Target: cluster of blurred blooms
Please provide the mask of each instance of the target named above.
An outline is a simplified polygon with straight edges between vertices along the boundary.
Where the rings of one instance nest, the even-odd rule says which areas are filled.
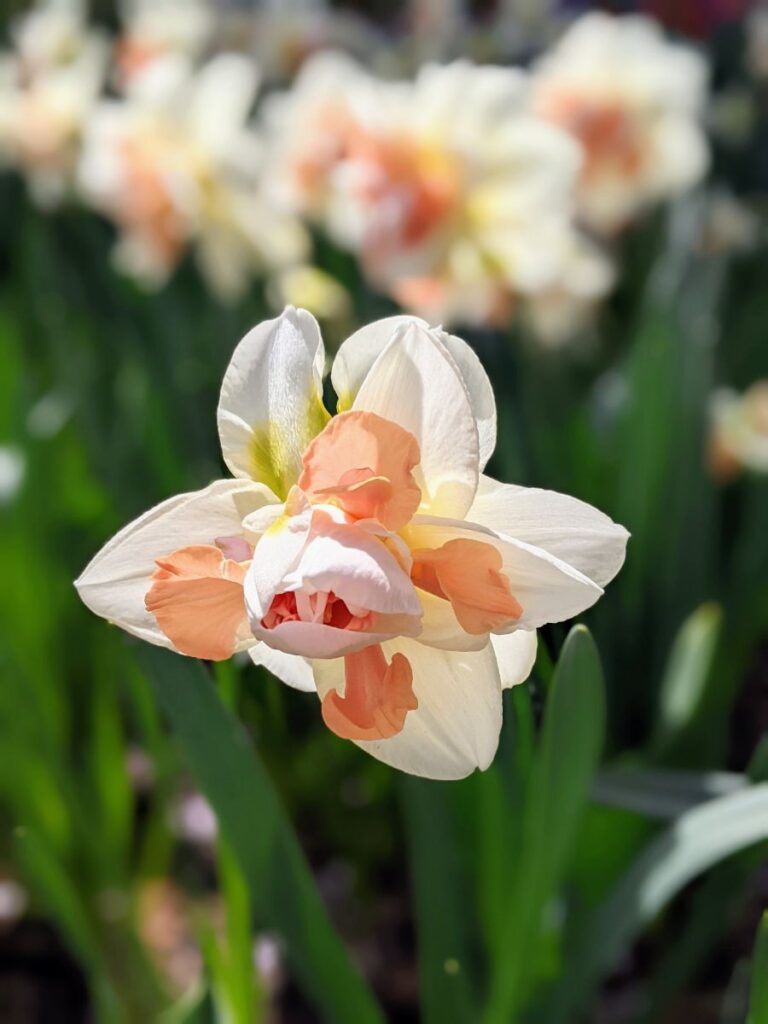
[[[75,0],[47,0],[12,27],[14,53],[4,58],[0,75],[0,143],[4,156],[22,170],[37,201],[50,205],[73,193],[114,222],[120,234],[114,257],[122,269],[151,284],[163,283],[190,246],[210,287],[222,298],[237,298],[255,273],[304,268],[311,253],[309,224],[355,255],[372,286],[428,320],[489,324],[505,322],[518,310],[535,318],[545,334],[560,335],[611,287],[615,272],[608,246],[613,237],[650,205],[691,187],[707,169],[707,146],[699,122],[706,94],[707,64],[691,50],[669,42],[649,19],[591,14],[581,19],[528,70],[468,62],[425,63],[409,78],[397,78],[394,54],[379,55],[372,29],[330,11],[318,22],[319,10],[242,14],[196,0],[126,0],[121,33],[114,39],[88,24],[86,8]],[[323,45],[333,43],[367,54],[365,63]],[[311,288],[316,279],[294,274],[290,279]],[[386,75],[369,71],[375,64],[388,65]]]
[[[653,207],[692,188],[707,172],[710,154],[702,123],[707,101],[708,62],[691,47],[672,41],[648,17],[590,13],[565,26],[553,43],[556,20],[545,2],[538,23],[531,7],[528,46],[539,53],[525,68],[485,62],[508,60],[516,22],[505,3],[482,43],[468,45],[485,63],[443,60],[446,39],[460,27],[460,3],[416,0],[410,6],[409,32],[396,45],[369,22],[309,0],[239,9],[204,0],[123,0],[120,30],[114,38],[89,22],[87,7],[76,0],[46,0],[11,25],[11,52],[0,57],[0,160],[20,170],[36,202],[49,208],[73,197],[112,221],[118,234],[113,258],[120,269],[148,286],[161,287],[189,250],[218,299],[235,302],[258,279],[276,306],[289,302],[311,308],[321,316],[342,316],[351,303],[344,284],[314,265],[313,250],[319,236],[352,253],[371,288],[432,322],[491,327],[522,320],[545,342],[558,345],[583,329],[616,281],[618,242],[625,229]]]

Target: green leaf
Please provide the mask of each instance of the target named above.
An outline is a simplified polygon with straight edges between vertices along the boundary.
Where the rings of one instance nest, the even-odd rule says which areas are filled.
[[[643,577],[649,570],[649,556],[659,544],[658,511],[664,499],[664,490],[670,467],[671,452],[670,441],[679,399],[678,387],[680,354],[674,319],[664,305],[655,300],[644,310],[625,369],[627,399],[622,411],[618,431],[622,454],[621,468],[616,475],[618,520],[626,525],[632,534],[631,558],[623,577],[623,585],[631,594],[634,603],[641,601]]]
[[[758,929],[752,960],[752,968],[748,1024],[768,1024],[768,912],[764,914]]]
[[[220,839],[217,861],[218,867],[219,887],[223,896],[226,912],[226,968],[223,976],[219,980],[226,990],[227,1003],[232,1008],[230,1016],[233,1021],[242,1020],[257,1024],[265,1018],[262,996],[258,986],[254,962],[250,899],[246,881],[239,864],[224,841]]]
[[[708,802],[682,815],[677,821],[651,841],[623,876],[574,942],[566,973],[554,996],[550,1018],[553,1024],[578,1005],[595,982],[610,969],[641,932],[680,890],[701,873],[724,859],[753,844],[768,839],[768,784],[759,784]]]
[[[721,609],[715,604],[705,604],[695,611],[683,624],[675,640],[662,680],[659,697],[658,715],[652,749],[657,757],[671,748],[694,720],[701,705],[714,656],[721,625]]]
[[[334,931],[294,833],[265,770],[238,720],[225,708],[202,664],[156,648],[144,647],[139,654],[157,698],[181,744],[198,785],[214,808],[223,834],[243,871],[250,890],[256,919],[282,937],[289,962],[307,995],[316,1003],[326,1018],[342,1024],[365,1024],[382,1021],[382,1014]]]
[[[185,993],[175,1005],[160,1016],[159,1024],[217,1024],[214,1005],[209,991],[204,985],[200,985]]]
[[[401,781],[401,791],[404,804],[417,929],[421,1011],[424,1024],[441,1024],[446,1021],[470,1024],[477,1019],[470,981],[470,941],[467,933],[469,897],[463,885],[458,854],[460,824],[451,806],[450,787],[440,783],[404,776]]]
[[[752,782],[768,782],[768,735],[764,735],[761,739],[754,750],[747,767],[747,774]]]
[[[707,801],[748,787],[750,781],[747,776],[729,772],[705,772],[661,771],[641,769],[612,769],[600,773],[595,780],[591,795],[595,802],[659,819],[675,819],[687,811]]]
[[[95,678],[100,680],[100,684],[92,688],[90,695],[92,720],[89,749],[89,777],[96,791],[97,801],[96,816],[100,822],[105,874],[119,880],[124,877],[131,844],[131,832],[134,812],[132,791],[126,770],[126,747],[121,720],[116,680],[109,678],[107,668],[112,663],[103,657],[96,663]]]
[[[80,895],[70,875],[57,858],[53,848],[40,832],[27,828],[19,828],[14,836],[15,855],[29,883],[42,898],[52,916],[81,962],[93,973],[103,968],[97,932]]]
[[[43,835],[32,829],[22,828],[14,836],[14,852],[25,879],[42,903],[86,971],[98,1011],[98,1019],[106,1024],[123,1024],[126,1016],[109,973],[105,950],[100,942],[96,926],[71,876]]]
[[[472,833],[478,907],[487,947],[496,948],[506,928],[510,899],[517,873],[517,865],[520,854],[522,812],[525,805],[525,791],[535,750],[535,730],[529,690],[528,686],[515,686],[503,694],[504,716],[498,753],[494,763],[487,771],[475,773],[465,784],[469,786],[470,805],[465,808],[465,825]]]
[[[532,765],[521,826],[522,850],[516,869],[516,881],[507,911],[507,923],[494,957],[490,997],[485,1018],[487,1024],[508,1024],[527,998],[545,931],[545,911],[561,885],[577,827],[589,795],[590,786],[599,760],[603,739],[605,712],[602,674],[597,649],[586,627],[577,626],[570,632],[557,665],[546,709],[541,740]]]

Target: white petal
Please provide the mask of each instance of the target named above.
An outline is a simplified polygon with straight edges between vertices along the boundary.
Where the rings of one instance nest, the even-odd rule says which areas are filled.
[[[392,620],[392,627],[373,632],[337,628],[319,623],[303,621],[287,621],[267,630],[252,621],[252,630],[255,637],[276,650],[285,654],[320,660],[336,660],[370,646],[388,641],[397,636],[414,636],[419,632],[418,620],[413,618],[384,616],[381,621],[386,628]]]
[[[453,539],[467,539],[492,544],[502,554],[504,574],[508,577],[511,592],[523,608],[522,615],[514,622],[513,629],[531,630],[546,624],[570,619],[595,603],[604,592],[599,586],[572,566],[542,549],[471,522],[452,521],[435,517],[416,516],[404,533],[411,548],[437,548]]]
[[[552,491],[508,485],[483,476],[468,519],[483,526],[541,548],[577,569],[600,586],[605,586],[617,573],[623,564],[629,533],[596,508],[575,498]]]
[[[161,503],[125,527],[108,542],[92,560],[75,583],[80,597],[90,610],[142,639],[166,647],[173,646],[157,626],[155,617],[145,609],[144,600],[155,568],[155,559],[180,548],[198,544],[212,544],[217,537],[240,535],[242,518],[258,507],[278,501],[265,486],[242,480],[222,480],[200,491],[180,495]]]
[[[358,742],[360,748],[385,763],[408,773],[434,779],[458,779],[468,775],[477,768],[484,769],[490,765],[497,747],[502,718],[501,687],[495,656],[490,645],[479,651],[458,653],[434,650],[412,640],[398,639],[382,645],[388,660],[398,651],[406,656],[413,670],[413,688],[419,703],[418,709],[408,713],[403,730],[388,740]],[[332,688],[344,693],[344,660],[312,662],[318,691],[321,698]]]
[[[404,315],[399,315],[378,320],[359,329],[342,343],[334,359],[331,371],[331,380],[338,399],[338,412],[350,410],[360,388],[375,361],[393,339],[400,328],[411,323],[417,323],[428,330],[426,322],[418,318]]]
[[[220,439],[225,462],[236,476],[257,479],[267,484],[283,499],[301,471],[301,456],[310,441],[325,426],[329,417],[322,403],[322,375],[324,363],[324,348],[316,320],[308,312],[288,307],[281,316],[261,323],[250,331],[237,346],[224,377],[217,414]]]
[[[305,658],[275,650],[264,643],[260,643],[250,648],[248,652],[253,662],[257,665],[263,666],[270,672],[284,683],[294,688],[308,692],[314,692],[316,688],[311,663]]]
[[[670,112],[664,117],[659,119],[654,140],[656,164],[656,189],[660,195],[673,194],[687,189],[700,180],[709,167],[710,158],[706,137],[698,124],[684,116]]]
[[[462,339],[452,334],[442,333],[441,338],[457,365],[468,393],[477,426],[479,440],[480,470],[484,468],[493,453],[496,445],[497,423],[496,403],[492,386],[484,367],[474,350]]]
[[[268,530],[257,543],[245,583],[246,601],[253,619],[264,618],[276,594],[288,591],[333,592],[349,605],[384,614],[421,615],[421,608],[412,583],[395,558],[379,539],[364,529],[341,523],[326,523],[314,529],[312,509],[307,509],[304,513],[286,518]]]
[[[510,688],[523,682],[529,677],[535,663],[537,650],[537,636],[536,631],[518,630],[506,635],[491,635],[491,643],[497,659],[502,688]]]
[[[190,129],[199,143],[225,157],[244,127],[258,88],[259,74],[256,62],[243,55],[232,53],[222,53],[214,57],[197,72],[186,115]]]
[[[298,565],[301,554],[308,541],[311,522],[311,511],[308,506],[299,514],[281,516],[260,538],[254,550],[254,557],[245,579],[245,596],[250,618],[257,621],[266,615],[275,594],[285,589],[282,584],[286,575]],[[253,516],[245,520],[247,528],[253,522]]]
[[[362,383],[353,403],[353,409],[374,412],[399,424],[414,435],[420,446],[421,458],[419,481],[423,494],[423,507],[432,513],[463,517],[470,506],[476,490],[479,473],[479,448],[478,431],[467,391],[457,367],[444,344],[416,320],[399,327],[391,341],[376,360]]]
[[[315,591],[334,592],[348,604],[384,614],[402,614],[421,616],[421,608],[413,585],[395,558],[377,538],[364,530],[342,524],[335,524],[321,534],[316,535],[306,547],[296,568],[286,576],[287,590],[308,586]]]
[[[351,408],[357,394],[374,362],[394,336],[398,328],[413,323],[431,332],[432,336],[447,348],[461,375],[476,420],[479,438],[480,469],[484,467],[493,452],[496,442],[496,409],[493,390],[485,370],[473,349],[462,339],[436,328],[430,328],[426,321],[414,316],[400,315],[379,320],[358,330],[342,344],[334,360],[331,377],[339,402],[339,412]]]
[[[420,631],[421,605],[409,577],[381,541],[367,531],[346,524],[323,521],[316,530],[311,509],[286,519],[265,533],[257,545],[245,582],[245,598],[253,635],[279,651],[316,658],[337,657],[400,634],[415,635]],[[277,593],[292,592],[310,594],[332,592],[350,607],[377,613],[376,631],[366,632],[334,628],[321,622],[301,621],[285,622],[267,630],[261,623]]]
[[[489,634],[474,635],[466,632],[459,624],[450,601],[435,596],[417,588],[417,593],[423,610],[422,629],[418,636],[419,642],[442,650],[455,651],[479,650],[486,646],[489,640]]]
[[[279,519],[285,514],[285,504],[279,503],[257,509],[245,517],[242,524],[243,530],[249,542],[255,545],[256,541]]]

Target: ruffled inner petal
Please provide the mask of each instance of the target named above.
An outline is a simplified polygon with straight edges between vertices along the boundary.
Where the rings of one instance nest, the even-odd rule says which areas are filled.
[[[322,699],[322,715],[327,726],[341,738],[359,741],[366,740],[388,739],[403,730],[407,713],[419,706],[412,687],[413,673],[409,660],[402,653],[394,653],[389,663],[380,645],[373,645],[345,656],[345,692],[343,697],[333,688]]]
[[[494,546],[478,541],[466,539],[454,539],[435,549],[418,549],[413,552],[412,580],[416,586],[450,602],[460,626],[470,635],[481,635],[508,624],[521,616],[523,608],[511,593],[508,579],[502,571],[502,556]]]
[[[152,585],[145,598],[146,609],[155,616],[159,627],[180,653],[207,660],[224,660],[234,653],[239,632],[246,621],[243,584],[246,567],[225,557],[218,547],[206,545],[195,545],[177,550],[156,560],[157,569],[152,577]]]
[[[303,456],[303,471],[299,479],[299,487],[310,496],[338,503],[349,515],[363,519],[376,519],[389,530],[401,529],[412,517],[420,505],[421,492],[413,477],[413,471],[420,461],[419,445],[413,435],[395,423],[369,412],[347,412],[334,417],[325,429],[310,444]]]

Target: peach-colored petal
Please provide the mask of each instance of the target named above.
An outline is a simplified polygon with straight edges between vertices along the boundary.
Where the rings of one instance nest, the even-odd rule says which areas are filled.
[[[386,507],[394,496],[394,487],[387,477],[371,475],[371,469],[356,469],[343,474],[338,485],[324,488],[315,493],[331,499],[336,498],[348,514],[361,519],[378,518],[377,512]]]
[[[123,37],[117,41],[115,48],[114,59],[120,82],[123,86],[142,71],[151,62],[162,54],[163,50],[161,45],[146,39]]]
[[[502,556],[493,545],[466,539],[454,539],[435,549],[418,549],[413,552],[412,580],[416,586],[450,602],[459,623],[466,632],[475,635],[487,633],[520,617],[523,608],[510,592],[509,581],[502,571]]]
[[[208,660],[225,660],[234,652],[238,630],[246,619],[243,584],[246,567],[226,558],[216,546],[194,545],[173,552],[156,560],[157,568],[152,578],[153,583],[145,599],[146,609],[154,615],[160,628],[181,653]]]
[[[308,494],[335,501],[349,514],[357,518],[375,518],[390,530],[397,530],[408,522],[419,507],[421,492],[411,473],[420,461],[419,445],[413,435],[398,425],[374,413],[351,411],[337,415],[310,444],[303,456],[303,470],[297,485]]]
[[[327,726],[340,737],[356,741],[387,739],[399,733],[403,728],[407,713],[419,706],[412,688],[413,674],[409,660],[402,653],[394,653],[389,664],[380,645],[371,645],[360,651],[345,656],[345,693],[343,697],[334,689],[326,694],[322,702],[322,715]]]
[[[642,124],[627,105],[610,98],[592,99],[585,96],[567,92],[556,92],[542,96],[539,104],[542,116],[559,124],[576,137],[583,146],[585,158],[582,173],[585,180],[605,174],[620,174],[631,178],[639,175],[649,154],[647,146],[643,147]]]
[[[186,234],[182,216],[178,210],[161,164],[156,163],[154,153],[139,139],[128,137],[121,140],[119,148],[125,180],[120,207],[114,211],[119,222],[145,240],[163,266],[170,268],[176,264],[184,247]]]

